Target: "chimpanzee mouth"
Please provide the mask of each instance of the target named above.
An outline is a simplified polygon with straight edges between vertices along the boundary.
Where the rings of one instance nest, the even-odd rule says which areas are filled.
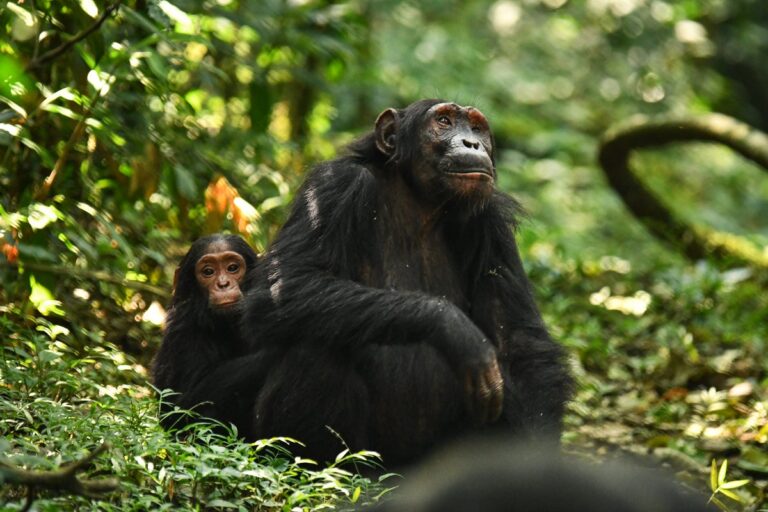
[[[242,310],[242,301],[229,301],[231,302],[219,303],[210,305],[210,311],[218,317],[223,318],[231,318],[241,314]]]
[[[238,290],[227,292],[222,292],[212,296],[209,298],[210,306],[216,309],[228,309],[238,304],[242,298],[242,293]]]
[[[447,174],[457,178],[464,179],[468,179],[484,181],[491,181],[494,179],[492,174],[490,170],[482,168],[473,168],[469,169],[465,169],[458,171],[448,171]]]

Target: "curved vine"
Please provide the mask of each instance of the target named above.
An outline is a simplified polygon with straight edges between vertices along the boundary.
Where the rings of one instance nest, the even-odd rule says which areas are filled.
[[[721,264],[741,264],[768,269],[768,252],[762,251],[743,237],[734,234],[719,231],[687,221],[677,214],[641,180],[638,173],[629,167],[629,155],[634,150],[684,141],[716,142],[727,146],[768,172],[768,135],[727,116],[719,114],[711,114],[692,119],[650,119],[644,116],[637,116],[607,131],[602,138],[599,147],[599,162],[611,186],[618,194],[631,213],[655,236],[679,250],[687,257],[693,259],[710,258]]]

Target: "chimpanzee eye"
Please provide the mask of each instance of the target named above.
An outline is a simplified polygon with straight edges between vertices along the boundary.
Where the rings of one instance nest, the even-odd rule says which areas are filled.
[[[227,268],[228,272],[233,273],[237,272],[239,270],[240,266],[238,264],[232,263],[234,264],[230,264]]]
[[[201,272],[203,276],[208,277],[209,277],[213,276],[215,272],[213,268],[209,267],[204,267]]]
[[[451,121],[449,117],[444,115],[437,117],[437,122],[442,125],[449,126],[451,126]]]

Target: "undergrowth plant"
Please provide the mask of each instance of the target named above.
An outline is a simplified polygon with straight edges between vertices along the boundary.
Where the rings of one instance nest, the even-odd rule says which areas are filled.
[[[342,452],[332,464],[322,467],[313,461],[292,456],[290,450],[296,441],[286,438],[265,439],[254,443],[242,442],[231,426],[199,422],[172,434],[162,429],[158,422],[159,398],[144,382],[135,364],[119,350],[105,342],[97,348],[74,351],[67,345],[68,329],[43,319],[22,318],[12,307],[3,307],[0,334],[5,341],[0,352],[0,465],[27,470],[52,471],[82,457],[86,451],[107,442],[110,448],[96,457],[80,477],[91,480],[114,476],[119,482],[118,490],[94,498],[6,483],[0,486],[0,502],[5,510],[24,510],[32,490],[35,509],[39,511],[78,510],[235,510],[286,511],[342,509],[377,498],[388,490],[384,482],[390,474],[375,480],[359,475],[378,463],[375,452]]]

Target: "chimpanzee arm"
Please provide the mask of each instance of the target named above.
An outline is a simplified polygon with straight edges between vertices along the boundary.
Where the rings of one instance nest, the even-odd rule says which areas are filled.
[[[492,348],[487,338],[460,309],[447,300],[415,292],[404,292],[368,287],[349,280],[337,277],[324,270],[307,268],[299,272],[293,267],[291,276],[282,277],[267,289],[252,293],[248,298],[245,328],[259,332],[259,344],[295,342],[307,343],[347,351],[373,344],[398,344],[416,342],[431,343],[455,364],[469,365],[485,363]]]
[[[224,362],[204,375],[176,401],[176,405],[182,409],[193,410],[201,416],[215,418],[227,423],[233,423],[241,429],[248,428],[252,425],[251,417],[254,401],[265,380],[273,360],[263,351]],[[249,432],[240,432],[247,436]]]
[[[380,183],[367,168],[343,159],[318,167],[298,192],[292,213],[261,263],[259,286],[248,293],[242,332],[251,333],[257,340],[257,346],[304,344],[355,357],[374,344],[428,343],[444,356],[463,384],[470,414],[480,424],[495,420],[501,410],[502,382],[495,347],[462,310],[448,300],[423,293],[377,288],[361,284],[366,267],[377,261],[387,242],[377,229],[378,209],[384,207],[379,199]],[[398,230],[399,226],[387,225],[387,229]]]
[[[171,360],[159,354],[155,369],[155,385],[160,390],[171,389],[175,394],[166,397],[162,405],[163,416],[160,420],[166,428],[184,426],[192,419],[184,414],[171,414],[175,407],[185,410],[192,410],[201,416],[215,418],[226,423],[230,422],[238,425],[242,429],[250,425],[249,417],[254,399],[265,379],[271,360],[264,351],[224,360],[210,358],[211,353],[206,346],[200,346],[198,351],[194,349],[195,344],[188,339],[185,350],[177,352]],[[166,340],[164,348],[173,345]]]
[[[292,213],[261,263],[266,279],[262,279],[259,288],[248,293],[243,332],[259,332],[259,347],[266,343],[310,343],[345,351],[370,344],[424,342],[431,343],[454,363],[468,365],[488,361],[492,356],[492,348],[483,334],[460,309],[448,301],[422,293],[391,290],[365,286],[353,280],[362,266],[376,257],[383,242],[375,238],[378,204],[379,184],[368,169],[343,159],[322,165],[313,171],[297,194]]]
[[[485,273],[477,282],[475,289],[472,318],[492,339],[499,348],[499,358],[505,383],[504,405],[504,420],[524,431],[559,435],[565,403],[573,384],[566,367],[565,353],[562,347],[551,339],[544,325],[537,307],[517,249],[511,236],[494,252],[503,256],[504,260],[497,260],[488,266]]]
[[[307,344],[354,358],[374,344],[427,343],[443,354],[464,387],[466,407],[478,425],[495,420],[501,412],[503,383],[495,346],[461,310],[449,301],[414,292],[400,292],[369,287],[331,275],[326,271],[317,270],[283,278],[278,287],[276,282],[266,291],[260,290],[258,294],[250,294],[244,332],[256,332],[259,346],[271,344],[284,350],[287,344]]]

